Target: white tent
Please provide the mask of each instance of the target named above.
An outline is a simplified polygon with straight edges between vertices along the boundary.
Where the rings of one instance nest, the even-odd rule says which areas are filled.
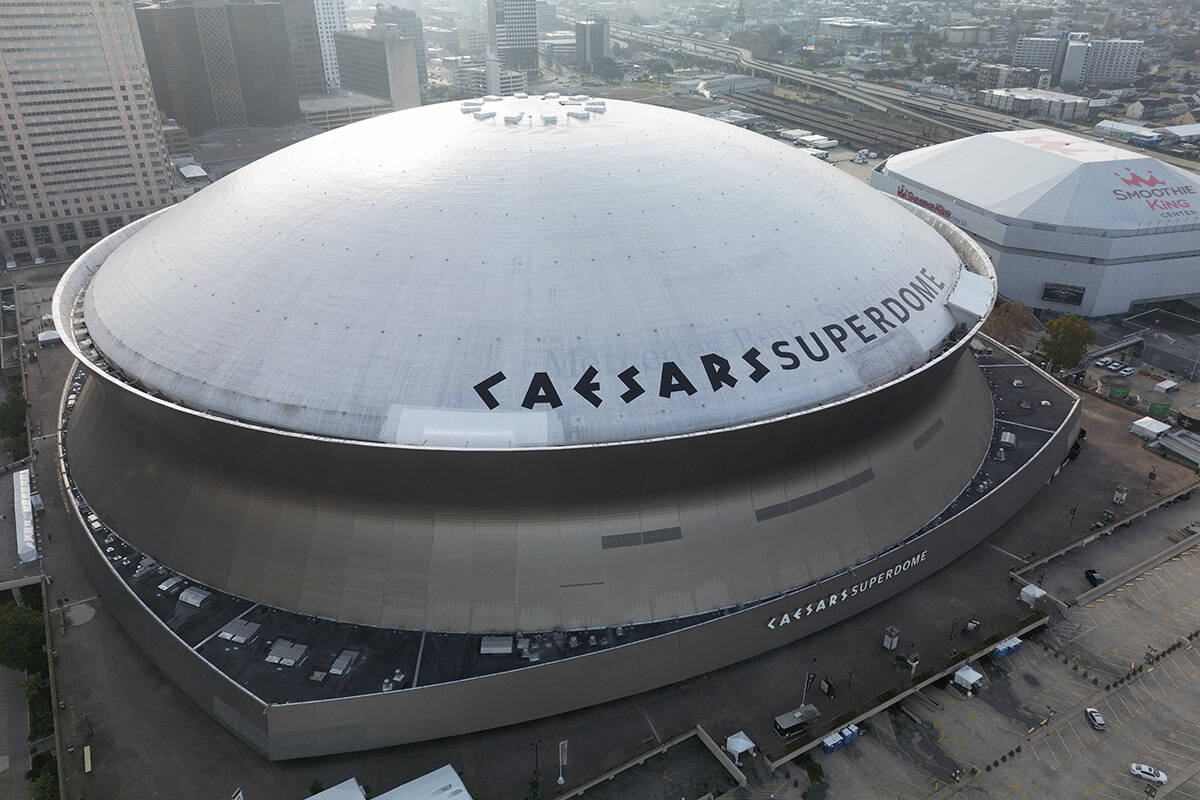
[[[1031,584],[1025,586],[1021,591],[1020,600],[1026,603],[1032,607],[1040,598],[1045,596],[1046,592],[1037,586]]]
[[[40,331],[37,336],[39,346],[61,342],[61,338],[57,331]]]
[[[742,730],[727,737],[725,749],[735,760],[735,764],[740,766],[740,755],[745,752],[749,752],[754,755],[755,744]]]
[[[14,519],[16,531],[16,542],[18,556],[22,562],[27,563],[35,561],[38,556],[33,525],[33,515],[31,499],[30,478],[30,473],[27,468],[13,473],[14,505]]]

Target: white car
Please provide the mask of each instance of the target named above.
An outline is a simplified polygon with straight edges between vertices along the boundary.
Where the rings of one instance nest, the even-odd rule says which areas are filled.
[[[1131,367],[1127,367],[1119,371],[1120,376],[1128,377],[1134,374],[1135,370]]]
[[[1168,780],[1166,774],[1157,769],[1147,765],[1136,763],[1130,764],[1130,774],[1135,777],[1154,783],[1162,785],[1166,784]]]
[[[1123,369],[1125,365],[1118,361],[1112,361],[1107,367],[1107,369],[1113,372],[1118,372]]]
[[[1094,366],[1102,368],[1105,367],[1111,363],[1111,359],[1107,357],[1102,357],[1094,362]]]

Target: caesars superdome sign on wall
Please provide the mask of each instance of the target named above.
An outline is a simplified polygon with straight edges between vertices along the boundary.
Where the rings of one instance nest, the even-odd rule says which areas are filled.
[[[1143,175],[1127,167],[1124,173],[1113,173],[1125,186],[1113,189],[1112,194],[1119,201],[1144,202],[1148,208],[1165,218],[1196,216],[1197,187],[1193,184],[1181,182],[1169,183],[1154,175],[1153,171],[1149,170]]]

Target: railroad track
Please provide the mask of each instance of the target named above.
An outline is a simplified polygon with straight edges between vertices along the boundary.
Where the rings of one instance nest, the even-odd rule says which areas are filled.
[[[753,108],[762,113],[785,122],[812,128],[818,132],[854,146],[897,152],[916,148],[945,141],[945,138],[933,136],[924,131],[891,123],[862,119],[849,112],[827,110],[757,92],[736,92],[728,95],[730,100]]]

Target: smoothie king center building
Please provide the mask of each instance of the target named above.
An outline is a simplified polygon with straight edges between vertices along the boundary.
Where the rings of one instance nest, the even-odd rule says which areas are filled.
[[[372,748],[501,726],[615,699],[703,673],[788,643],[876,604],[952,562],[1020,508],[1066,459],[1078,430],[1077,399],[1047,376],[976,337],[996,295],[991,263],[977,244],[937,215],[881,194],[778,142],[716,121],[646,105],[553,96],[488,98],[403,111],[319,135],[255,162],[174,207],[129,224],[85,253],[62,279],[54,297],[54,320],[79,362],[63,393],[60,478],[86,538],[91,576],[130,636],[187,695],[267,758],[280,759]]]
[[[1027,130],[977,135],[896,155],[884,162],[871,174],[871,186],[931,211],[971,234],[991,257],[998,275],[1000,293],[1030,307],[1091,317],[1127,313],[1132,306],[1200,295],[1200,175],[1137,152],[1053,130]]]

